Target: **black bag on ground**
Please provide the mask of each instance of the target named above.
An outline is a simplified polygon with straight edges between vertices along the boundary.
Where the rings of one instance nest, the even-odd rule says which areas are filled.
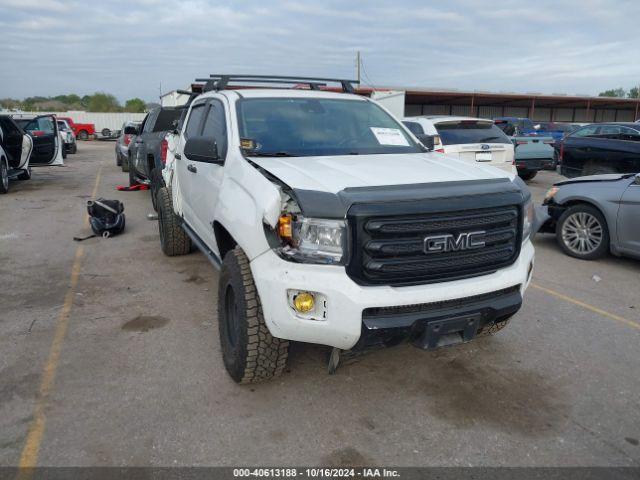
[[[124,207],[123,203],[118,200],[110,200],[100,198],[87,202],[87,210],[90,217],[90,224],[94,234],[106,237],[114,236],[122,232],[125,227],[125,222]]]

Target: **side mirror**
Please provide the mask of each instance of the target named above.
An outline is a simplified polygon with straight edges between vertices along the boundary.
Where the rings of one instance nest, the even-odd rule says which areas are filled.
[[[129,135],[138,135],[138,130],[136,127],[132,126],[126,126],[124,130],[124,134]]]
[[[640,174],[637,174],[634,181],[635,185],[640,185]]]
[[[217,143],[215,139],[210,137],[191,137],[186,142],[184,149],[184,154],[187,159],[194,161],[209,163],[216,163],[220,164],[224,162],[218,157]]]
[[[417,134],[416,136],[421,143],[430,151],[434,150],[434,137],[433,135],[423,134]]]

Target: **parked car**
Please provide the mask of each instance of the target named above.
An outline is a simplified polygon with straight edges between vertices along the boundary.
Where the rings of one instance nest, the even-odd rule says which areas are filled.
[[[554,140],[550,137],[538,137],[517,135],[511,138],[515,145],[515,163],[519,176],[526,181],[532,180],[541,169],[551,169],[555,162]]]
[[[116,141],[115,150],[116,162],[117,166],[121,166],[123,172],[128,172],[128,150],[130,143],[137,133],[142,122],[134,121],[123,123],[120,133]]]
[[[493,119],[495,124],[505,132],[508,136],[517,135],[537,135],[537,131],[534,122],[528,118],[516,117],[496,117]],[[514,133],[506,133],[511,131]]]
[[[572,177],[611,173],[640,173],[640,126],[636,123],[599,123],[585,126],[571,133],[562,141],[560,149],[560,173],[565,176]]]
[[[65,152],[68,153],[73,154],[77,153],[77,144],[75,135],[72,130],[70,126],[66,120],[57,119],[57,124],[63,140]]]
[[[548,168],[555,163],[555,157],[553,145],[554,141],[552,137],[547,137],[537,136],[533,134],[523,134],[517,123],[505,120],[496,121],[496,127],[502,130],[508,136],[515,146],[515,163],[519,176],[526,181],[532,180],[541,169]]]
[[[407,128],[374,101],[355,94],[349,80],[337,80],[345,93],[316,90],[315,85],[328,79],[268,78],[273,82],[310,83],[310,89],[226,89],[232,75],[209,79],[204,93],[192,101],[180,132],[171,184],[157,190],[160,246],[167,256],[188,254],[195,245],[221,271],[218,283],[218,319],[224,366],[235,382],[246,383],[272,378],[284,371],[290,340],[332,346],[328,370],[334,372],[343,350],[359,351],[374,346],[388,346],[407,340],[426,350],[465,342],[501,329],[519,309],[533,270],[534,250],[531,240],[534,210],[529,190],[520,179],[507,171],[453,158],[446,159],[422,146]],[[243,76],[237,83],[264,82],[264,77]]]
[[[548,192],[544,202],[550,218],[543,226],[541,231],[554,232],[558,242],[566,254],[580,259],[591,260],[602,257],[609,251],[617,256],[624,255],[640,259],[640,174],[609,174],[581,177],[556,183]]]
[[[57,125],[56,117],[50,114],[33,116],[35,115],[14,114],[13,118],[16,124],[20,126],[31,138],[33,143],[33,147],[29,162],[29,166],[59,165],[63,165],[64,153],[64,149],[62,140]]]
[[[10,115],[0,115],[0,145],[1,149],[0,172],[0,182],[2,185],[2,193],[7,193],[9,188],[9,180],[27,180],[31,178],[30,160],[33,149],[33,139],[23,131]]]
[[[468,117],[444,116],[419,116],[415,117],[405,117],[402,122],[416,137],[424,143],[426,136],[432,137],[434,141],[428,140],[435,150],[446,155],[475,163],[476,162],[500,168],[511,173],[515,173],[514,164],[514,146],[510,139],[490,120]]]
[[[556,169],[559,157],[560,145],[565,136],[581,127],[581,125],[576,123],[550,122],[535,122],[535,126],[538,135],[549,136],[554,139],[554,162],[544,168],[551,170],[555,170]]]
[[[69,125],[76,136],[77,139],[84,141],[95,137],[96,132],[94,124],[88,123],[76,123],[69,117],[58,117],[58,119],[66,121]]]
[[[159,107],[150,111],[142,122],[140,129],[129,144],[127,160],[130,186],[139,183],[150,184],[151,194],[154,207],[157,207],[155,202],[157,187],[162,177],[161,172],[166,158],[167,144],[165,136],[169,131],[175,129],[179,121],[183,107]]]

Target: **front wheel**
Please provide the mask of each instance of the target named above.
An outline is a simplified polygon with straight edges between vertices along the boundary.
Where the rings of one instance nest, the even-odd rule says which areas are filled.
[[[166,256],[173,256],[184,255],[190,253],[192,244],[190,238],[181,226],[180,218],[174,213],[173,208],[171,193],[168,188],[164,187],[158,190],[157,195],[159,233],[162,251]]]
[[[241,248],[237,247],[225,254],[218,285],[218,315],[220,340],[225,368],[233,380],[238,383],[254,383],[280,376],[284,370],[288,355],[289,342],[272,336],[265,323],[260,299],[253,278],[247,256]]]
[[[2,158],[0,161],[0,194],[7,194],[9,190],[9,174],[8,165],[6,159]]]
[[[127,163],[128,165],[128,169],[127,169],[129,176],[128,174],[129,180],[129,186],[133,186],[138,184],[138,182],[135,175],[135,169],[131,161],[131,157],[129,157],[129,159]]]
[[[87,131],[86,130],[82,130],[78,132],[77,138],[80,140],[84,141],[88,140],[88,138],[89,136]]]
[[[564,252],[570,256],[585,260],[593,260],[604,256],[609,248],[609,234],[605,218],[599,210],[589,205],[583,204],[570,207],[559,218],[556,229],[556,238]]]

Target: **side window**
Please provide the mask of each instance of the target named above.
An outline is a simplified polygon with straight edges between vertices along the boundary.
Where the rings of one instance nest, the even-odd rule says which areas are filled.
[[[185,140],[193,136],[198,136],[201,132],[202,120],[206,109],[204,103],[200,103],[192,106],[191,111],[188,118],[186,126],[184,130],[184,134]]]
[[[573,137],[580,137],[578,138],[593,136],[595,135],[598,129],[597,125],[590,125],[592,126],[587,126],[580,129],[576,131],[569,136]]]
[[[215,138],[217,143],[218,154],[220,158],[226,158],[227,144],[227,137],[225,113],[223,104],[219,100],[213,99],[209,102],[209,106],[206,119],[204,123],[203,132],[203,137]]]
[[[608,125],[610,126],[602,126],[598,132],[598,135],[609,136],[615,136],[620,134],[621,130],[622,129],[618,126],[614,126]]]
[[[625,127],[621,127],[621,132],[620,139],[630,141],[634,141],[639,142],[640,140],[640,131],[637,131],[631,128]]]
[[[424,134],[424,131],[422,127],[419,123],[410,121],[403,121],[403,124],[415,135],[420,135]]]
[[[143,132],[144,129],[146,124],[149,117],[149,114],[147,114],[142,121],[139,127],[139,132]]]
[[[146,118],[144,122],[143,133],[147,133],[152,132],[153,126],[158,115],[158,111],[154,111],[156,112],[151,112]]]

